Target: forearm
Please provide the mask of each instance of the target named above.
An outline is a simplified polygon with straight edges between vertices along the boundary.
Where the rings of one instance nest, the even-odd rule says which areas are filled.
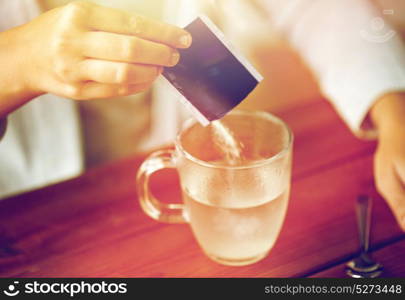
[[[284,1],[280,0],[262,0],[273,15],[274,22],[284,33],[293,46],[301,55],[318,80],[322,92],[332,103],[344,120],[357,136],[368,138],[374,136],[374,132],[367,127],[367,117],[370,109],[377,99],[388,92],[405,90],[405,47],[398,34],[388,22],[384,22],[379,36],[373,36],[373,22],[380,20],[383,23],[381,12],[373,5],[372,1],[362,0],[350,1],[328,0],[315,0],[311,1],[299,0]]]
[[[370,111],[370,118],[378,133],[378,145],[374,159],[374,167],[375,181],[377,189],[380,193],[387,201],[393,212],[401,228],[405,231],[405,192],[404,188],[405,178],[405,125],[404,121],[405,109],[405,92],[389,93],[379,98]]]
[[[32,90],[27,83],[26,78],[28,70],[26,70],[23,64],[23,60],[27,58],[21,53],[22,48],[17,45],[19,44],[18,37],[20,28],[15,28],[4,32],[0,32],[0,63],[1,67],[0,74],[0,118],[2,118],[27,102],[40,94],[40,92]]]
[[[379,133],[379,137],[385,136],[401,131],[405,132],[405,124],[404,120],[405,112],[405,92],[400,92],[396,93],[390,93],[383,96],[379,99],[376,102],[373,106],[370,111],[370,116],[371,120]]]

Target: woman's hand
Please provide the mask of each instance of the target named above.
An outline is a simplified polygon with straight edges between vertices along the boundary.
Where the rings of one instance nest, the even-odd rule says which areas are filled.
[[[23,98],[49,92],[65,97],[76,99],[91,99],[127,95],[142,91],[149,87],[165,66],[174,66],[179,61],[179,54],[176,48],[188,48],[191,43],[191,36],[183,29],[122,11],[85,2],[77,1],[47,12],[30,22],[0,35],[0,46],[4,46],[0,54],[7,65],[9,73],[13,73],[11,82],[17,79],[19,83],[14,89]],[[19,70],[10,70],[13,66]]]
[[[392,210],[401,228],[405,231],[405,93],[393,93],[380,98],[371,110],[371,118],[378,131],[378,147],[374,159],[374,170],[376,185],[379,192],[385,198]]]

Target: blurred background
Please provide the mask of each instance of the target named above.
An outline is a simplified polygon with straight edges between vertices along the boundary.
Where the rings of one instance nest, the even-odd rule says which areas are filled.
[[[246,109],[259,109],[273,111],[312,99],[319,96],[318,88],[310,73],[297,56],[281,38],[273,31],[265,15],[260,15],[260,10],[246,3],[241,5],[238,1],[223,1],[202,1],[198,8],[210,17],[218,26],[227,31],[227,36],[235,46],[247,56],[263,75],[265,79],[255,91],[240,106]],[[86,167],[91,167],[130,155],[145,149],[142,145],[143,141],[147,140],[150,133],[152,118],[151,113],[145,108],[151,105],[154,94],[152,90],[139,95],[110,99],[79,102],[80,112],[82,119]],[[186,25],[188,18],[177,18],[173,15],[180,13],[174,8],[179,7],[179,0],[92,0],[94,3],[133,12],[173,23],[178,19],[186,19],[181,25]],[[42,9],[46,10],[67,4],[71,0],[40,0]],[[230,12],[229,5],[233,8],[232,14],[225,14],[222,12]],[[169,97],[167,101],[178,101]],[[165,124],[154,124],[154,126],[165,126]]]
[[[193,0],[186,1],[176,0],[91,0],[91,2],[148,16],[179,25],[186,25],[196,9],[206,14],[222,29],[229,40],[246,55],[265,78],[259,86],[239,107],[254,110],[258,109],[275,112],[290,108],[299,105],[304,105],[314,99],[321,97],[318,87],[311,73],[298,56],[272,27],[269,17],[255,0],[207,0],[203,1]],[[86,167],[92,167],[142,151],[148,150],[144,146],[154,128],[167,126],[167,124],[153,124],[153,116],[150,108],[156,94],[153,90],[142,94],[128,97],[83,102],[79,103],[83,129]],[[67,4],[70,0],[40,0],[40,5],[44,11],[58,6]],[[391,8],[393,1],[398,9],[399,2],[405,12],[405,1],[387,0],[380,0],[377,4],[382,8]],[[401,21],[398,13],[389,17],[394,24]],[[172,101],[171,105],[178,105],[177,100],[168,96],[166,101]]]

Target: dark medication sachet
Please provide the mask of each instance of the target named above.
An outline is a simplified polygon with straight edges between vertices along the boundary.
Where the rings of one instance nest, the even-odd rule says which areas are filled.
[[[200,16],[184,28],[193,36],[193,43],[189,49],[179,50],[181,55],[180,61],[175,67],[165,68],[163,75],[184,97],[187,105],[195,116],[203,125],[207,125],[211,121],[217,120],[221,118],[246,98],[262,79],[262,77],[246,59],[235,51],[225,40],[223,35],[208,18],[204,16]]]

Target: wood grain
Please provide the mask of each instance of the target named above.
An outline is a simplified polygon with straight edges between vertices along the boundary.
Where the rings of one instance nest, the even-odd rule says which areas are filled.
[[[294,178],[298,176],[303,176],[344,161],[349,160],[353,157],[370,154],[374,152],[375,146],[375,142],[365,141],[358,139],[353,135],[335,112],[329,102],[319,98],[317,101],[301,105],[297,105],[293,108],[276,113],[290,126],[294,133]]]
[[[292,127],[296,136],[293,176],[293,187],[287,217],[278,241],[268,257],[259,263],[244,267],[225,267],[210,261],[202,252],[195,241],[188,225],[170,225],[158,223],[144,215],[139,206],[135,190],[135,173],[144,157],[140,156],[120,161],[91,171],[78,178],[0,202],[0,276],[43,277],[112,277],[117,276],[140,277],[251,277],[274,276],[280,277],[305,276],[335,265],[352,257],[357,252],[357,235],[354,211],[354,200],[359,193],[371,193],[375,198],[372,243],[374,247],[381,247],[399,239],[402,235],[385,203],[376,193],[373,187],[372,164],[373,143],[364,143],[354,138],[337,117],[329,105],[320,99],[316,102],[279,113]],[[152,184],[156,196],[172,201],[179,199],[178,179],[173,171],[164,171],[154,176]]]
[[[377,261],[383,265],[384,269],[381,277],[405,277],[405,261],[403,258],[405,251],[405,240],[403,236],[402,238],[397,241],[390,244],[376,251],[372,251],[372,257]],[[346,264],[349,260],[345,261],[345,262],[312,275],[311,277],[333,278],[340,277],[344,274]]]

